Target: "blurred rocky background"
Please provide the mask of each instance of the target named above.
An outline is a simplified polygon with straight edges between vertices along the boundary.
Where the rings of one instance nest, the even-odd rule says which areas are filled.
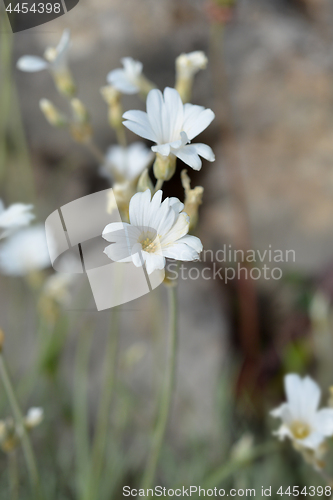
[[[216,153],[216,163],[205,163],[199,173],[190,172],[194,185],[201,184],[206,188],[198,232],[206,249],[218,250],[225,244],[239,248],[295,250],[296,261],[283,264],[284,273],[301,273],[303,279],[316,280],[330,263],[333,253],[333,13],[329,0],[240,0],[222,32],[207,16],[207,3],[200,0],[81,0],[79,6],[52,23],[15,35],[14,60],[25,54],[42,55],[46,46],[56,44],[65,28],[70,27],[72,35],[71,66],[79,88],[79,96],[90,110],[97,144],[104,150],[117,139],[107,123],[107,110],[99,92],[110,70],[119,67],[121,57],[130,56],[143,62],[145,74],[161,88],[174,85],[174,59],[182,52],[204,50],[210,58],[208,68],[197,75],[192,102],[211,108],[216,112],[216,118],[209,130],[202,134],[202,141],[211,145]],[[286,336],[305,335],[309,327],[308,315],[293,309],[296,292],[286,292],[284,282],[257,282],[245,290],[236,282],[227,287],[217,280],[180,283],[181,336],[177,409],[193,417],[186,421],[184,429],[214,436],[219,424],[214,421],[213,410],[219,377],[228,359],[230,336],[246,359],[248,346],[252,352],[244,369],[245,377],[252,373],[257,385],[260,375],[254,368],[262,351],[253,354],[258,337],[282,331]],[[49,98],[62,109],[64,105],[54,89],[50,75],[46,72],[35,74],[21,73],[14,69],[25,132],[34,168],[41,219],[61,205],[87,193],[108,187],[98,175],[98,166],[91,154],[71,141],[66,132],[51,129],[41,114],[38,103],[42,97]],[[124,314],[124,348],[141,339],[145,343],[148,328],[146,312],[149,305],[143,297],[134,304],[135,314]],[[148,353],[135,378],[134,390],[145,393],[151,368]],[[263,371],[281,369],[270,343]],[[144,104],[135,96],[124,96],[124,109],[144,109]],[[60,171],[62,186],[45,198]],[[237,294],[243,298],[240,309],[232,309]],[[178,175],[172,185],[166,185],[166,194],[174,193]],[[182,199],[182,191],[178,184],[177,195]],[[234,319],[240,311],[242,320]]]

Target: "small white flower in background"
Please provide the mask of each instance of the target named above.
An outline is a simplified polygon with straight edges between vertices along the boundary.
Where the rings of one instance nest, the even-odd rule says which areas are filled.
[[[48,298],[53,300],[61,305],[68,305],[71,299],[71,294],[69,290],[69,287],[73,282],[76,276],[72,274],[63,274],[57,273],[48,277],[44,285],[43,290],[43,295]]]
[[[190,141],[208,127],[215,116],[212,110],[197,105],[187,104],[184,105],[177,90],[167,87],[164,91],[164,96],[159,90],[154,89],[149,92],[147,99],[147,112],[136,110],[126,111],[122,117],[125,118],[124,125],[130,130],[140,136],[156,143],[151,149],[165,158],[173,154],[195,170],[200,170],[202,165],[199,155],[211,162],[215,160],[215,156],[211,148],[207,145],[198,143],[196,144],[189,144]]]
[[[136,142],[127,147],[117,146],[113,146],[109,148],[106,154],[106,162],[100,169],[100,174],[108,178],[117,182],[130,181],[136,180],[146,167],[147,168],[153,160],[153,154],[151,150],[146,147],[144,143]]]
[[[52,47],[47,48],[44,54],[44,58],[29,55],[20,57],[17,63],[17,68],[22,71],[27,72],[38,72],[45,69],[49,70],[53,76],[59,91],[67,95],[73,95],[75,92],[75,86],[69,71],[68,64],[68,54],[70,46],[70,29],[65,29],[59,43],[56,48]]]
[[[176,198],[166,198],[162,203],[162,190],[157,191],[151,200],[151,193],[148,188],[144,193],[137,193],[131,198],[129,209],[129,224],[123,223],[112,223],[106,226],[103,232],[103,238],[112,243],[104,251],[109,258],[117,262],[133,262],[135,266],[140,267],[145,263],[149,275],[155,270],[162,270],[165,266],[165,258],[169,258],[184,261],[192,261],[198,259],[199,254],[202,250],[202,244],[199,238],[187,235],[189,228],[189,219],[186,213],[182,212],[184,205]]]
[[[44,417],[44,410],[38,407],[34,407],[29,409],[27,414],[25,418],[25,424],[28,429],[31,429],[39,425],[43,421]]]
[[[25,276],[36,271],[47,268],[51,265],[48,248],[46,240],[45,229],[44,225],[37,225],[32,227],[23,229],[10,236],[0,247],[0,270],[4,275],[15,276]]]
[[[203,51],[194,51],[188,54],[183,53],[176,58],[176,62],[177,78],[181,79],[184,78],[188,79],[191,78],[199,71],[206,68],[208,61],[206,56]]]
[[[125,94],[134,94],[138,93],[141,89],[141,82],[142,72],[143,66],[141,62],[135,60],[130,57],[126,57],[121,59],[122,65],[123,63],[123,68],[118,68],[110,72],[107,76],[107,82],[119,91]]]
[[[70,45],[70,32],[67,28],[63,33],[57,48],[49,48],[45,50],[44,58],[29,55],[20,57],[17,63],[17,68],[25,72],[38,72],[45,69],[49,69],[55,72],[61,71],[67,67],[68,57],[68,52]]]
[[[320,447],[327,437],[333,436],[333,409],[328,408],[318,409],[321,395],[321,391],[317,383],[309,377],[302,378],[295,374],[287,374],[284,379],[285,390],[288,401],[271,412],[271,416],[282,419],[282,425],[275,433],[281,440],[287,437],[292,440],[295,444],[310,450],[315,450]]]
[[[0,239],[1,239],[7,236],[12,232],[22,227],[29,225],[30,223],[35,217],[31,212],[33,209],[33,205],[29,205],[20,203],[11,204],[6,210],[3,203],[0,199]]]

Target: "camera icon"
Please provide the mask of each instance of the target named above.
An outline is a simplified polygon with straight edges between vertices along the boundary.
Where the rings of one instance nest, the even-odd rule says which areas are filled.
[[[105,247],[109,244],[102,236],[103,229],[110,223],[122,223],[118,209],[114,207],[111,213],[108,212],[108,206],[117,207],[116,200],[112,189],[108,189],[88,195],[64,205],[50,215],[45,222],[46,238],[51,262],[55,271],[62,273],[81,274],[86,273],[98,311],[107,309],[124,304],[140,297],[150,292],[156,288],[163,282],[165,275],[164,270],[156,271],[148,275],[140,253],[142,248],[133,248],[132,252],[138,253],[143,265],[137,268],[133,262],[111,261],[104,252]]]

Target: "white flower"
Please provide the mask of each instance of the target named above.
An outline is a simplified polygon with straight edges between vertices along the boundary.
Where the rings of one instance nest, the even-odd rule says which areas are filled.
[[[214,161],[215,157],[213,151],[208,145],[202,144],[188,144],[192,139],[205,130],[215,117],[213,111],[197,105],[193,105],[188,103],[184,105],[177,90],[167,87],[164,91],[164,96],[159,90],[154,89],[149,92],[147,99],[147,112],[136,110],[126,111],[123,116],[126,120],[124,124],[128,129],[142,137],[157,143],[151,149],[163,156],[175,155],[185,163],[196,170],[200,170],[202,163],[199,155],[210,161]]]
[[[44,410],[38,407],[34,407],[29,409],[27,414],[25,418],[25,425],[30,429],[37,426],[43,421],[44,417]]]
[[[140,267],[145,262],[148,275],[156,270],[165,268],[165,258],[187,261],[196,260],[202,250],[202,244],[199,238],[187,235],[189,228],[189,219],[186,213],[182,212],[184,205],[176,198],[166,198],[162,203],[162,190],[157,191],[151,200],[151,193],[148,188],[144,193],[137,193],[131,198],[129,209],[129,216],[130,224],[122,223],[112,223],[106,226],[103,232],[103,238],[112,243],[104,251],[109,258],[118,262],[133,262],[135,266]]]
[[[200,70],[206,68],[208,61],[206,56],[203,51],[195,51],[193,52],[179,55],[176,59],[177,78],[191,78]]]
[[[282,424],[280,428],[275,433],[280,439],[289,438],[299,445],[307,449],[316,450],[323,442],[325,438],[333,435],[333,409],[327,408],[318,410],[321,394],[319,386],[309,377],[302,378],[295,374],[288,374],[284,380],[285,390],[288,401],[270,413],[274,417],[281,418]]]
[[[47,245],[44,225],[37,225],[30,228],[23,229],[11,236],[0,246],[0,270],[3,274],[13,276],[24,276],[34,271],[49,267],[51,264]]]
[[[114,87],[119,91],[125,94],[133,94],[138,93],[141,89],[141,84],[142,72],[143,66],[141,62],[135,60],[130,57],[126,57],[121,59],[123,65],[123,69],[119,68],[111,71],[107,76],[107,82]]]
[[[71,294],[69,290],[69,286],[73,283],[76,275],[72,274],[57,273],[48,277],[45,283],[43,290],[43,294],[44,296],[53,300],[59,304],[64,306],[69,304],[71,298]]]
[[[6,210],[3,203],[0,199],[0,239],[1,239],[9,235],[13,231],[28,225],[36,217],[31,212],[33,205],[28,205],[20,203],[12,204]]]
[[[108,149],[106,156],[106,163],[100,168],[100,173],[108,178],[117,182],[130,181],[134,181],[153,160],[153,153],[142,142],[136,142],[127,147],[113,146]]]
[[[68,65],[68,54],[70,46],[70,32],[67,28],[63,33],[59,43],[56,48],[51,47],[46,49],[43,58],[35,56],[24,56],[19,59],[17,63],[17,68],[25,72],[36,72],[47,69],[51,72],[58,91],[68,97],[73,97],[76,91],[76,87],[71,75]]]
[[[25,72],[37,72],[45,69],[49,69],[53,72],[57,73],[67,69],[67,60],[70,43],[70,32],[67,28],[63,33],[57,48],[48,48],[45,53],[45,59],[40,57],[27,55],[28,56],[22,56],[17,62],[17,68]]]

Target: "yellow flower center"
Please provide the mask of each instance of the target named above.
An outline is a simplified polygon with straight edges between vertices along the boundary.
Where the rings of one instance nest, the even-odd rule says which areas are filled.
[[[299,421],[295,421],[291,424],[290,429],[295,439],[300,439],[300,440],[304,439],[310,435],[311,431],[311,430],[310,426],[306,423]]]
[[[152,253],[154,253],[158,247],[158,243],[156,241],[157,237],[153,240],[148,237],[147,238],[142,241],[141,240],[142,249],[147,252]]]

